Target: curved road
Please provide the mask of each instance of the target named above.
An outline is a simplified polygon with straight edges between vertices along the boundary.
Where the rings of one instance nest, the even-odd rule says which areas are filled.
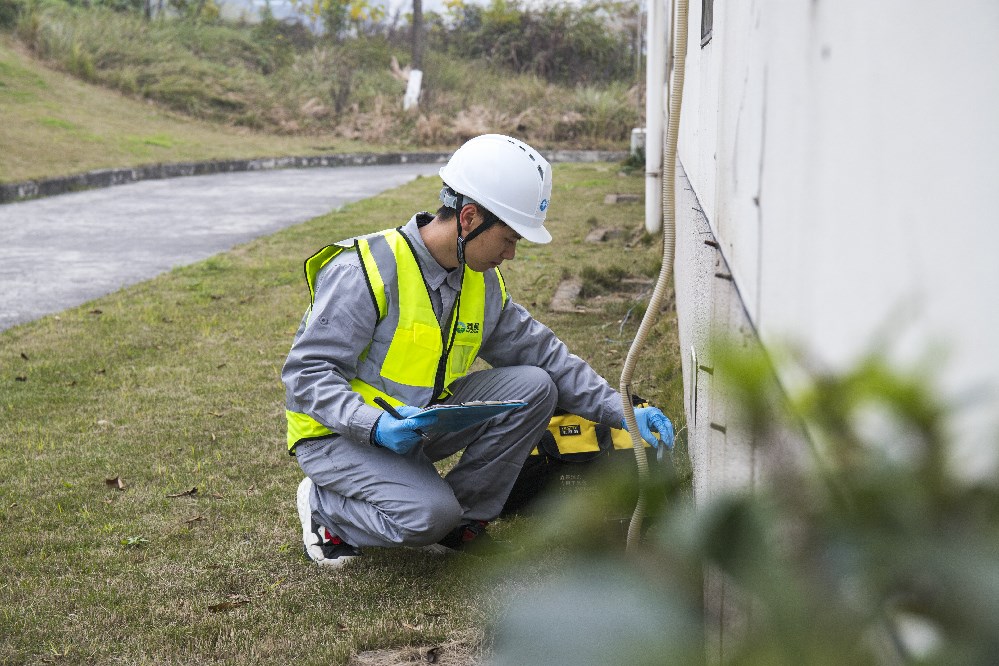
[[[398,165],[296,169],[242,172],[146,181],[35,200],[0,205],[0,330],[72,307],[179,266],[193,263],[252,239],[311,218],[351,202],[376,195],[422,175],[436,175],[440,164],[402,164]]]

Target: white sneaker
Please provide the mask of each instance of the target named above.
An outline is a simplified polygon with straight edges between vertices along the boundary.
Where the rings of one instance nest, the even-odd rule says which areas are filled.
[[[304,478],[297,488],[297,508],[303,531],[303,540],[306,557],[320,566],[331,568],[338,568],[343,566],[361,555],[360,550],[344,541],[316,522],[312,519],[311,494],[313,483],[310,478]]]

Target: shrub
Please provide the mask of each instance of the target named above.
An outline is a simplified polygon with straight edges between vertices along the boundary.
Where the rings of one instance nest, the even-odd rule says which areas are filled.
[[[553,4],[530,7],[521,6],[517,0],[492,0],[488,6],[465,5],[455,10],[455,24],[450,30],[438,23],[438,29],[448,33],[440,39],[456,54],[473,58],[480,58],[520,73],[533,73],[549,81],[570,84],[616,81],[633,78],[634,57],[633,28],[627,27],[629,10],[624,5],[600,4]]]
[[[9,29],[15,26],[21,13],[23,6],[22,0],[0,0],[0,29]]]
[[[555,576],[531,580],[506,603],[495,634],[496,665],[540,663],[552,654],[570,655],[574,663],[706,664],[719,662],[744,665],[797,664],[991,664],[999,652],[999,495],[994,477],[972,478],[954,468],[959,452],[952,421],[959,405],[947,403],[929,363],[912,371],[895,367],[878,350],[837,374],[802,354],[777,353],[778,362],[793,368],[796,388],[790,395],[772,376],[773,356],[739,341],[713,350],[714,381],[728,384],[726,415],[752,442],[750,451],[725,443],[728,461],[742,459],[753,468],[754,490],[714,481],[694,505],[679,477],[656,479],[649,486],[651,524],[641,548],[624,557],[603,506],[627,511],[634,507],[631,478],[610,479],[598,492],[574,497],[522,540],[526,553],[498,575],[516,576],[554,554],[567,553]],[[705,651],[705,642],[718,651],[718,621],[725,622],[724,653]],[[576,631],[594,607],[600,618]],[[795,433],[809,443],[799,449],[787,433]],[[722,581],[725,605],[719,608]],[[626,617],[616,625],[604,620]]]
[[[573,109],[581,116],[580,131],[585,137],[599,137],[613,141],[628,139],[631,129],[642,121],[636,104],[631,101],[631,97],[621,84],[601,88],[592,86],[576,89],[572,103]]]

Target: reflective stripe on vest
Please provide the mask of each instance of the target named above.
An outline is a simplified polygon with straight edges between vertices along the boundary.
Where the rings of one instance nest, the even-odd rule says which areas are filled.
[[[334,431],[320,423],[307,414],[286,410],[287,430],[287,440],[289,453],[293,453],[295,446],[305,440],[321,438],[334,434]],[[362,395],[366,403],[374,405],[374,397],[381,397],[394,406],[398,407],[404,403],[355,378],[349,383],[353,389]]]
[[[442,330],[432,306],[427,285],[409,240],[397,229],[328,246],[306,261],[306,276],[313,303],[318,272],[352,243],[358,254],[380,321],[395,327],[379,336],[378,332],[358,365],[358,376],[349,383],[373,407],[375,397],[379,396],[396,406],[403,404],[426,404],[447,394],[447,387],[467,373],[481,346],[487,294],[485,275],[465,267],[461,290],[446,330]],[[287,410],[289,452],[302,440],[331,435],[333,431],[306,414]],[[499,269],[494,269],[500,309],[509,298]]]

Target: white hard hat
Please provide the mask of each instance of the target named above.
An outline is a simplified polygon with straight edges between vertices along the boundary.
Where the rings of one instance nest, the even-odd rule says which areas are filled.
[[[527,240],[537,243],[548,243],[553,238],[544,225],[552,189],[552,172],[550,164],[538,152],[519,140],[499,134],[487,134],[470,139],[458,149],[439,173],[445,184],[456,192],[480,204]]]

